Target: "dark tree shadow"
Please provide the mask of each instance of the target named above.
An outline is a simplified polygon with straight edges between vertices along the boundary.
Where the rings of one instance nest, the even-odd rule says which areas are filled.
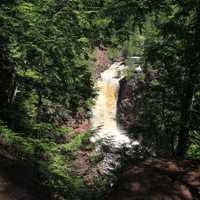
[[[200,200],[200,163],[197,161],[171,161],[163,159],[150,159],[142,163],[130,166],[118,182],[116,186],[113,190],[108,196],[107,200]]]

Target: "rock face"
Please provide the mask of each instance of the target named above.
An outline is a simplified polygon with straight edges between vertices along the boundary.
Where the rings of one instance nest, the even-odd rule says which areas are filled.
[[[155,83],[158,76],[158,71],[154,70],[143,70],[141,71],[136,71],[133,75],[129,80],[124,79],[120,81],[120,85],[118,101],[117,106],[117,118],[118,122],[124,130],[126,130],[130,137],[135,140],[139,141],[146,156],[147,155],[154,155],[152,156],[159,155],[161,156],[166,155],[171,155],[171,149],[165,144],[170,144],[170,138],[166,135],[160,133],[159,138],[157,132],[155,132],[154,126],[152,118],[154,110],[152,110],[152,102],[153,98],[157,98],[153,92],[152,88],[154,83]],[[167,139],[169,142],[166,142]]]
[[[111,61],[109,59],[107,55],[108,49],[103,47],[100,47],[96,48],[96,61],[94,65],[94,71],[93,74],[94,72],[93,76],[97,79],[100,78],[102,72],[103,72],[111,65]]]
[[[142,162],[135,164],[130,165],[120,178],[114,188],[110,193],[106,199],[107,200],[170,200],[196,200],[200,199],[200,166],[198,161],[184,160],[178,161],[180,160],[154,159],[149,159]]]
[[[117,118],[119,123],[127,130],[129,130],[134,127],[139,125],[138,116],[139,108],[142,96],[142,92],[145,86],[145,82],[141,80],[140,80],[139,76],[140,72],[136,72],[132,77],[132,78],[128,80],[124,79],[123,78],[120,82],[119,96],[117,106],[118,111],[117,112]]]

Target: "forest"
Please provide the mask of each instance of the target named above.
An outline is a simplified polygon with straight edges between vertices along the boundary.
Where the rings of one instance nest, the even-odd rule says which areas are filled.
[[[200,0],[164,0],[160,1],[146,0],[17,0],[0,0],[0,7],[0,163],[0,186],[1,184],[1,171],[6,171],[11,176],[18,176],[19,182],[33,192],[37,199],[68,200],[116,200],[115,188],[127,167],[137,163],[142,163],[149,159],[160,159],[164,165],[169,162],[173,162],[190,171],[196,172],[195,176],[196,184],[184,183],[190,190],[192,197],[180,197],[176,199],[199,199],[200,189],[200,96]],[[138,140],[140,147],[128,154],[125,147],[110,153],[111,144],[104,144],[101,139],[92,143],[92,139],[100,127],[94,130],[92,126],[95,104],[101,89],[96,86],[100,77],[112,64],[121,63],[126,66],[123,70],[124,75],[119,82],[119,93],[115,94],[117,123],[125,130],[127,136],[133,140]],[[101,164],[106,155],[116,154],[121,156],[118,167],[114,167],[109,173],[104,173]],[[156,200],[168,198],[151,197],[136,197],[130,196],[130,200],[139,199]],[[0,193],[0,200],[6,200]],[[98,51],[104,57],[98,56]],[[153,160],[150,165],[156,165]],[[7,200],[19,199],[15,197]],[[23,199],[30,200],[29,196]],[[117,197],[122,200],[127,198]],[[109,91],[110,97],[113,92]],[[112,101],[108,98],[112,106]]]

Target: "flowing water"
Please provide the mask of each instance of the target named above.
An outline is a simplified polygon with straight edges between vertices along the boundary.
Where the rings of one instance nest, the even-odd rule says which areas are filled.
[[[134,145],[140,144],[136,141],[133,141],[127,136],[125,131],[118,126],[116,118],[117,106],[119,87],[120,81],[123,77],[123,72],[126,67],[125,65],[119,62],[117,62],[113,64],[108,69],[101,73],[101,78],[97,82],[97,87],[99,91],[97,96],[96,103],[92,111],[93,112],[93,116],[91,120],[92,125],[94,130],[96,130],[96,134],[91,138],[92,143],[101,140],[101,144],[107,145],[109,149],[102,163],[102,166],[106,171],[114,168],[113,164],[118,165],[117,159],[118,161],[120,156],[118,152],[125,147],[130,148]]]
[[[123,71],[126,67],[125,65],[121,65],[121,63],[114,63],[114,64],[110,66],[111,67],[102,73],[101,72],[101,77],[97,82],[97,87],[99,91],[98,98],[97,96],[96,104],[93,109],[93,113],[92,124],[94,128],[98,130],[96,135],[95,136],[94,140],[97,139],[111,140],[113,145],[118,147],[124,144],[126,144],[130,143],[130,139],[125,135],[123,130],[118,127],[116,118],[117,104],[119,86],[119,82],[120,80],[123,76]]]

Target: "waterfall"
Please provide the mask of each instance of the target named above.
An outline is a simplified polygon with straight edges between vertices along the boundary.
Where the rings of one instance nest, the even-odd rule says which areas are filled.
[[[119,62],[118,62],[111,65],[110,68],[101,73],[101,77],[97,82],[97,87],[99,91],[98,96],[96,100],[96,103],[92,111],[93,113],[93,117],[91,121],[94,129],[97,129],[97,133],[95,136],[94,140],[100,139],[112,141],[112,145],[118,147],[122,146],[121,145],[130,143],[130,139],[126,136],[123,130],[118,127],[116,117],[117,105],[119,86],[119,82],[123,76],[123,71],[126,67],[127,66],[123,65]]]
[[[119,154],[115,153],[124,147],[129,147],[129,148],[133,145],[138,145],[138,142],[136,141],[133,142],[125,133],[126,133],[117,123],[116,117],[117,107],[118,96],[120,81],[123,77],[123,72],[126,67],[125,65],[119,62],[113,64],[101,74],[101,78],[97,81],[96,85],[98,89],[98,94],[95,105],[92,111],[93,115],[91,122],[93,129],[97,131],[91,139],[92,142],[96,142],[97,140],[101,140],[101,143],[106,144],[110,148],[110,152],[106,154],[106,156],[102,164],[103,168],[112,169],[111,164],[113,163],[118,164],[117,161],[119,158]]]

